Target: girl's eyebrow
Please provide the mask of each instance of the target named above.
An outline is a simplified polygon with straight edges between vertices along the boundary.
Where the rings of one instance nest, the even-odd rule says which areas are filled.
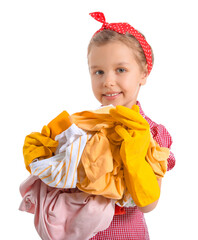
[[[130,63],[126,62],[117,62],[119,63],[115,63],[115,65],[120,66],[124,65],[128,65]],[[91,69],[97,69],[102,67],[95,65],[94,65],[89,68]]]
[[[118,62],[120,63],[116,63],[115,65],[120,65],[118,66],[123,65],[128,65],[130,63],[126,62]]]
[[[89,68],[91,69],[96,69],[100,67],[96,65],[95,65],[94,65]]]

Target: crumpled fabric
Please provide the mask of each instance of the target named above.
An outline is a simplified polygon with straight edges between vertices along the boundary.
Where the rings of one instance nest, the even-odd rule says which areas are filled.
[[[107,106],[94,111],[85,111],[71,115],[71,119],[77,126],[93,135],[91,139],[87,143],[81,157],[81,161],[78,167],[78,180],[77,187],[81,190],[88,193],[92,194],[106,196],[104,197],[115,199],[121,199],[123,195],[125,186],[123,171],[123,166],[121,158],[119,152],[119,146],[121,143],[121,138],[115,133],[114,129],[116,122],[109,113],[109,110],[113,107]]]
[[[56,150],[56,155],[47,159],[34,161],[30,165],[31,173],[37,176],[46,184],[52,187],[63,188],[75,188],[77,181],[77,168],[81,158],[82,153],[87,142],[91,135],[87,133],[79,128],[73,123],[71,126],[60,134],[55,137],[56,141],[58,141],[58,146]]]
[[[78,240],[84,240],[89,239],[99,232],[108,228],[113,218],[115,207],[114,201],[100,196],[89,195],[76,189],[70,190],[64,190],[49,187],[36,176],[31,175],[20,187],[20,190],[23,200],[19,208],[22,211],[26,211],[35,215],[34,222],[36,229],[41,238],[45,240],[69,240],[73,239]]]
[[[114,118],[108,113],[112,107],[104,107],[94,111],[87,111],[76,113],[71,116],[72,121],[81,128],[86,131],[94,133],[92,138],[87,143],[81,158],[81,162],[78,168],[78,180],[77,187],[83,191],[92,194],[98,194],[109,198],[118,199],[117,204],[120,206],[134,206],[134,202],[125,186],[126,186],[124,178],[123,165],[119,150],[121,143],[121,138],[115,132],[115,126],[118,124]],[[147,151],[146,159],[153,169],[157,177],[165,175],[165,167],[167,163],[168,154],[169,150],[165,148],[160,148],[151,136],[151,142]]]
[[[87,143],[81,158],[81,161],[78,168],[78,181],[77,186],[80,190],[88,193],[97,195],[101,195],[108,198],[115,199],[121,199],[123,195],[125,186],[123,172],[123,167],[119,152],[119,148],[112,145],[108,140],[107,136],[101,131],[96,133]]]
[[[146,159],[152,168],[155,174],[158,179],[163,178],[167,170],[167,160],[169,156],[170,152],[170,151],[168,148],[164,147],[160,147],[158,143],[151,137],[150,142],[150,144],[146,155]]]

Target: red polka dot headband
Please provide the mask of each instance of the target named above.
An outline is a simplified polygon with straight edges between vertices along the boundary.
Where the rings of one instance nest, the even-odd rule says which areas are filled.
[[[96,20],[104,24],[102,26],[94,35],[100,32],[105,29],[115,31],[121,34],[126,34],[126,32],[130,33],[132,35],[137,39],[141,46],[144,52],[146,59],[147,63],[148,73],[150,73],[153,65],[152,60],[152,53],[151,48],[150,46],[142,35],[143,34],[141,34],[129,24],[127,23],[107,23],[104,14],[101,12],[94,12],[89,14]]]

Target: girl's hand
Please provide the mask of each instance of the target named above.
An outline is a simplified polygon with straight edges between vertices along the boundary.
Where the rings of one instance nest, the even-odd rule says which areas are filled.
[[[149,125],[145,119],[139,114],[139,110],[136,106],[131,109],[125,108],[127,107],[118,106],[110,111],[110,114],[118,121],[118,125],[115,126],[115,130],[118,135],[123,139],[120,150],[120,155],[124,164],[124,175],[126,186],[134,201],[138,207],[145,207],[155,202],[159,199],[160,193],[160,188],[155,175],[151,167],[145,158],[147,153],[150,141],[150,129]]]
[[[132,109],[122,106],[117,106],[114,108],[110,109],[110,115],[120,123],[131,129],[138,130],[149,130],[150,128],[148,123],[142,116],[139,112],[139,108],[137,105],[133,105]]]

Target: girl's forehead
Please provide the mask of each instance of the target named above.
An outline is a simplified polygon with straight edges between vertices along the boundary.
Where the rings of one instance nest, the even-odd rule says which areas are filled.
[[[133,49],[129,48],[126,44],[119,42],[114,42],[110,43],[98,46],[97,45],[93,45],[88,55],[88,60],[98,60],[101,58],[106,58],[104,57],[112,58],[116,58],[123,59],[120,61],[127,61],[124,59],[132,59],[130,58],[134,56],[133,51]]]
[[[98,43],[93,43],[91,49],[93,48],[97,49],[102,48],[106,48],[119,47],[130,48],[128,45],[123,42],[119,40],[112,40],[114,41],[110,41],[102,43],[96,44]]]

